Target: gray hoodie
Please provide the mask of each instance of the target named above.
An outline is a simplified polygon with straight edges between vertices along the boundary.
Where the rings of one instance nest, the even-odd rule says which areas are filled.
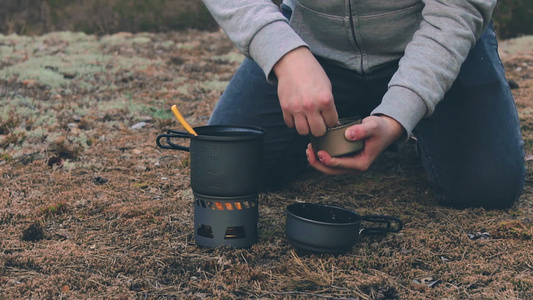
[[[384,64],[400,59],[398,69],[390,81],[388,90],[381,103],[372,113],[388,115],[398,121],[409,134],[420,120],[431,115],[435,107],[455,80],[468,53],[489,23],[496,0],[284,0],[284,4],[292,8],[293,12],[290,22],[285,19],[271,0],[202,0],[225,32],[243,54],[257,62],[270,82],[274,83],[276,79],[272,71],[273,66],[285,53],[302,46],[308,47],[315,55],[323,57],[362,74],[370,74]]]

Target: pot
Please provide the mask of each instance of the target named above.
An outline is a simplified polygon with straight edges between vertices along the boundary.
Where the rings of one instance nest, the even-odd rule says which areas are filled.
[[[351,117],[349,118],[343,118],[339,119],[340,125],[332,128],[328,128],[324,136],[316,137],[312,135],[309,138],[316,156],[319,150],[325,150],[331,157],[339,157],[349,155],[359,151],[364,147],[364,141],[350,141],[345,138],[345,133],[346,129],[356,124],[360,124],[362,120],[358,117]]]
[[[196,127],[194,129],[198,135],[196,136],[185,132],[170,130],[158,136],[156,142],[158,146],[164,149],[171,149],[190,152],[191,187],[195,193],[210,196],[224,196],[228,197],[249,195],[258,193],[260,188],[264,130],[258,127],[244,126],[213,125]],[[190,139],[189,147],[178,144]],[[165,143],[160,142],[165,139]]]
[[[395,217],[382,215],[370,215],[362,216],[355,212],[344,208],[322,204],[300,203],[297,203],[287,206],[286,234],[290,243],[299,248],[313,252],[326,253],[339,253],[349,251],[357,242],[360,235],[379,235],[390,233],[399,232],[403,227],[403,222],[399,219]],[[381,226],[362,228],[361,225],[362,221],[381,224]]]

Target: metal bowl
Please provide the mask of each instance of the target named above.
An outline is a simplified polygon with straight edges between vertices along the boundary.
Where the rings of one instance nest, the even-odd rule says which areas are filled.
[[[364,147],[364,141],[350,141],[345,138],[345,130],[351,126],[362,123],[360,117],[351,117],[349,118],[343,118],[339,119],[340,125],[332,128],[328,128],[325,135],[317,137],[311,135],[310,140],[316,156],[319,150],[323,150],[333,157],[339,157],[349,155],[359,151]]]
[[[287,215],[286,224],[286,234],[290,243],[297,248],[312,252],[325,253],[339,253],[349,251],[357,242],[360,235],[381,235],[389,233],[398,233],[403,227],[403,222],[398,218],[392,216],[380,215],[369,215],[361,216],[357,212],[340,207],[325,204],[315,203],[295,203],[287,206],[286,211]],[[369,222],[374,224],[374,227],[363,227],[361,222]]]

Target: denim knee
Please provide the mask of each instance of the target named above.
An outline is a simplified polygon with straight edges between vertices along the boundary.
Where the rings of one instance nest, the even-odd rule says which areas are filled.
[[[458,176],[452,179],[445,187],[441,187],[437,192],[437,196],[441,205],[456,208],[481,207],[488,209],[505,209],[511,207],[519,198],[523,191],[525,180],[525,166],[523,162],[504,167],[500,166],[494,166],[493,171],[487,172],[487,169],[481,170],[478,173],[472,172],[466,176]]]

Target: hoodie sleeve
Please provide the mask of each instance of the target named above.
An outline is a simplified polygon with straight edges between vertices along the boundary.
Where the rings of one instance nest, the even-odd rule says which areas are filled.
[[[263,70],[270,83],[275,81],[272,70],[276,62],[284,55],[292,50],[302,46],[307,46],[305,42],[298,36],[290,26],[287,19],[283,16],[278,7],[270,0],[202,0],[214,18],[237,48],[242,53],[247,57],[253,59]]]
[[[383,114],[391,117],[398,121],[405,129],[408,136],[420,120],[425,117],[429,117],[433,112],[437,103],[441,101],[457,77],[462,64],[484,29],[488,26],[496,0],[422,0],[425,6],[422,11],[422,20],[419,28],[406,48],[404,54],[399,63],[399,68],[390,81],[388,90],[380,104],[371,114]]]

